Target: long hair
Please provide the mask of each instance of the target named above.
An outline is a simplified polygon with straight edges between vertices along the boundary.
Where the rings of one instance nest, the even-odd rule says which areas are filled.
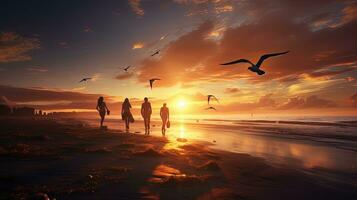
[[[123,101],[123,106],[127,106],[127,107],[131,108],[131,105],[128,98],[125,98],[124,103]]]
[[[104,100],[104,99],[101,95],[98,99],[97,104],[97,106],[101,106],[103,104]]]

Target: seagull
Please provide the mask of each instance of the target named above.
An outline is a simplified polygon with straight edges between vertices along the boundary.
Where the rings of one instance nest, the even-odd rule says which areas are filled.
[[[286,52],[276,53],[262,55],[256,64],[254,64],[250,61],[246,59],[241,59],[226,63],[220,64],[223,65],[229,65],[239,63],[247,63],[251,64],[251,67],[248,67],[248,70],[255,72],[259,75],[261,75],[265,74],[265,71],[261,70],[260,67],[264,60],[268,58],[285,54],[289,52],[290,51],[284,51]]]
[[[131,66],[130,65],[125,68],[123,70],[127,72],[128,70]]]
[[[208,106],[210,102],[210,99],[213,98],[219,103],[219,100],[213,95],[207,95]]]
[[[159,54],[160,50],[157,50],[156,52],[151,55],[151,57],[152,57]]]
[[[217,110],[213,107],[211,106],[205,109],[206,110]]]
[[[85,82],[92,79],[93,78],[83,78],[83,79],[79,81],[79,83],[84,82]]]
[[[149,80],[150,84],[150,88],[152,89],[153,83],[157,80],[162,80],[158,78],[154,78]]]

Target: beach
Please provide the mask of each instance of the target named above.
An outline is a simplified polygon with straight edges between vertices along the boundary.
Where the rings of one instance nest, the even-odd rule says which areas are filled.
[[[173,122],[165,137],[161,136],[160,123],[155,120],[152,124],[152,134],[144,137],[142,121],[135,122],[128,133],[122,131],[124,126],[120,120],[109,119],[106,123],[108,130],[100,130],[96,121],[90,120],[23,117],[21,118],[1,118],[0,151],[1,158],[0,199],[43,199],[47,196],[51,199],[355,199],[357,195],[357,159],[355,125],[350,123],[318,124],[308,123],[252,121],[248,122],[238,121],[224,123],[205,121],[185,123],[181,121]]]

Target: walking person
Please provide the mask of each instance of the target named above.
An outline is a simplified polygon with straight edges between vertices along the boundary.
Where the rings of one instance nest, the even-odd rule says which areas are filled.
[[[150,119],[152,112],[151,103],[149,102],[147,97],[145,97],[144,100],[144,102],[141,107],[141,114],[144,120],[145,130],[145,135],[149,135],[150,133]]]
[[[160,110],[160,116],[162,120],[162,135],[165,136],[166,131],[166,127],[168,128],[170,127],[169,116],[169,108],[168,108],[166,103],[164,103]]]
[[[125,99],[122,105],[121,116],[122,114],[122,120],[126,121],[125,122],[126,131],[128,132],[129,130],[129,123],[134,121],[133,118],[132,114],[130,110],[132,107],[130,103],[128,98],[125,98]]]
[[[104,99],[102,96],[98,98],[97,104],[96,108],[99,113],[100,117],[101,117],[100,124],[100,128],[103,128],[103,124],[105,117],[106,114],[110,115],[110,111],[106,105],[105,101],[104,103]]]

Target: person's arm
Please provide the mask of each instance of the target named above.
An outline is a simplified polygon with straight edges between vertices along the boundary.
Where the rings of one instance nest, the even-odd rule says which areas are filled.
[[[170,116],[169,112],[169,108],[167,108],[168,122],[170,117],[168,116]]]
[[[143,118],[144,116],[144,108],[142,107],[144,107],[142,103],[141,110],[141,114]]]
[[[105,102],[104,105],[106,109],[106,110],[110,112],[110,111],[107,106]]]
[[[122,105],[121,114],[125,113],[124,112],[124,102]]]
[[[99,110],[99,104],[97,104],[96,109],[98,112]]]
[[[160,108],[160,116],[162,119],[162,114],[163,108]]]
[[[150,104],[149,102],[149,113],[152,114],[151,102]]]

